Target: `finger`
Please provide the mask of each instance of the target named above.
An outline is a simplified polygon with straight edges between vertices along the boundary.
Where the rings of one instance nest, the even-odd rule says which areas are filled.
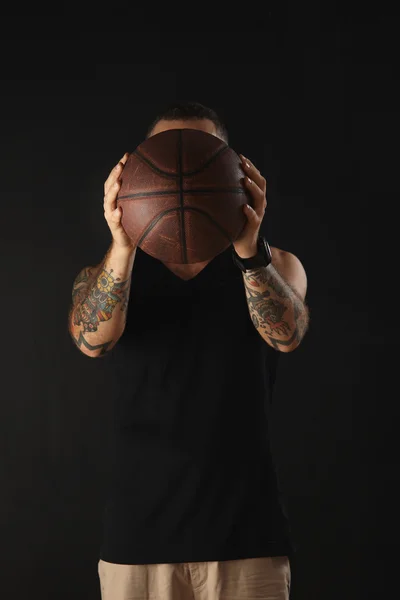
[[[260,172],[249,159],[240,154],[239,156],[242,160],[242,166],[244,171],[252,180],[256,182],[259,187],[266,193],[266,179],[262,176]]]
[[[122,211],[121,207],[117,207],[114,211],[112,211],[110,215],[110,219],[113,223],[117,225],[120,223],[122,215]]]
[[[251,163],[246,160],[242,164],[244,172],[255,182],[264,193],[266,193],[266,179],[262,175],[258,169]]]
[[[120,176],[122,172],[124,166],[130,154],[126,153],[125,153],[118,163],[117,163],[111,171],[104,185],[104,191],[106,195],[109,189],[113,184]]]
[[[244,211],[248,220],[251,225],[258,226],[260,222],[260,218],[258,214],[256,212],[250,205],[246,204],[244,206]]]
[[[115,181],[109,188],[107,192],[104,197],[104,209],[105,213],[109,213],[113,211],[117,208],[117,198],[119,190],[121,186],[121,181]]]
[[[122,215],[122,211],[121,207],[117,207],[115,210],[111,211],[104,211],[104,216],[108,224],[113,230],[115,226],[117,226],[121,224]]]
[[[253,180],[246,176],[244,179],[244,184],[246,188],[251,195],[253,199],[254,203],[253,207],[256,213],[261,216],[264,212],[266,207],[266,199],[265,195],[263,191]]]
[[[244,155],[240,154],[239,155],[240,157],[243,165],[249,168],[255,169],[256,172],[260,173],[260,172],[255,166],[250,159],[246,158]]]
[[[112,170],[109,175],[104,185],[104,190],[105,194],[107,194],[112,185],[118,180],[122,172],[123,167],[124,165],[119,161]]]
[[[117,181],[120,176],[122,172],[122,166],[120,162],[112,169],[112,170],[104,184],[104,188],[105,196],[116,181]]]

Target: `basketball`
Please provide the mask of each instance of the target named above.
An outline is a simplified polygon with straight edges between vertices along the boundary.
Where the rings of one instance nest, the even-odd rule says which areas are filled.
[[[188,264],[210,260],[223,251],[238,238],[247,221],[242,209],[245,203],[252,205],[252,200],[242,184],[244,175],[239,155],[223,141],[211,134],[193,129],[173,129],[152,136],[144,141],[129,156],[122,173],[117,203],[122,209],[122,224],[127,234],[137,246],[150,255],[164,262]]]

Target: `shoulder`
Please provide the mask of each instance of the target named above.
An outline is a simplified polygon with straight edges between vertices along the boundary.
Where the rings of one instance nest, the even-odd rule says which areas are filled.
[[[272,261],[272,266],[278,271],[281,276],[296,292],[302,300],[304,300],[307,292],[307,277],[305,269],[298,257],[292,253],[275,247],[271,247]]]

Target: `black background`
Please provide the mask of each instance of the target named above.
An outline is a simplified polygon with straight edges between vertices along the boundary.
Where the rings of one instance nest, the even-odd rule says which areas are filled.
[[[199,21],[188,17],[185,23],[146,20],[118,5],[95,19],[74,11],[23,19],[17,13],[4,19],[1,43],[1,125],[3,288],[3,378],[1,412],[1,586],[4,599],[100,599],[97,569],[102,501],[107,461],[108,422],[113,384],[107,360],[93,361],[78,352],[67,335],[67,317],[73,279],[82,267],[99,263],[111,241],[102,208],[104,179],[123,153],[137,147],[157,112],[173,100],[195,100],[215,108],[229,128],[231,146],[251,159],[268,179],[268,206],[264,224],[270,243],[298,255],[307,270],[311,328],[299,350],[282,357],[276,391],[272,429],[274,450],[298,551],[292,570],[293,600],[375,598],[396,595],[398,504],[394,491],[398,469],[397,448],[398,389],[397,384],[397,241],[399,98],[395,18],[380,6],[352,14],[337,7],[290,8],[283,3],[266,9],[262,19],[255,7],[242,5],[229,24],[199,8]]]

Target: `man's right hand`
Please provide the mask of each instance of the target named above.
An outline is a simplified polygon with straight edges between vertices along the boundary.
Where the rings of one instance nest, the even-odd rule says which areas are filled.
[[[125,231],[121,223],[122,211],[121,207],[117,207],[117,197],[121,184],[120,176],[130,153],[125,153],[116,166],[111,171],[104,185],[104,215],[111,232],[113,239],[114,245],[121,248],[132,249],[132,250],[136,247]]]

